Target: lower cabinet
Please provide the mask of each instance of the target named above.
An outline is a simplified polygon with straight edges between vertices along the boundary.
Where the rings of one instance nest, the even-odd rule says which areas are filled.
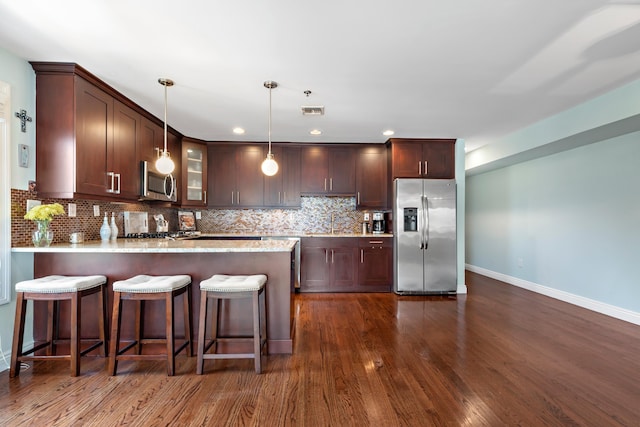
[[[301,292],[386,292],[391,290],[392,282],[392,239],[388,237],[383,238],[339,237],[306,237],[301,239]]]
[[[358,276],[360,288],[364,291],[379,292],[388,292],[392,290],[393,280],[393,239],[388,237],[380,238],[371,237],[373,238],[359,238],[359,251]]]

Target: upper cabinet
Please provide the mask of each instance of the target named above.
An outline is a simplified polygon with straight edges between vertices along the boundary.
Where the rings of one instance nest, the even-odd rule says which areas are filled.
[[[328,146],[308,146],[302,147],[301,157],[302,173],[300,190],[302,194],[311,195],[336,195],[353,196],[356,192],[355,151],[352,147]]]
[[[275,159],[279,166],[279,170],[277,174],[273,176],[264,176],[264,203],[265,207],[284,207],[289,208],[301,206],[300,186],[301,172],[301,148],[294,146],[273,145],[272,150]]]
[[[182,143],[182,181],[181,206],[207,207],[207,174],[208,170],[207,163],[207,147],[206,143],[189,138],[183,138]]]
[[[391,145],[392,166],[391,169],[392,179],[399,178],[417,178],[450,179],[455,178],[455,139],[405,139],[393,138],[388,141]]]
[[[359,209],[386,209],[388,203],[387,199],[388,189],[387,158],[387,147],[380,145],[367,145],[356,149],[356,207]]]
[[[266,155],[264,147],[260,145],[246,145],[210,144],[208,148],[208,206],[222,208],[237,208],[264,207],[264,176],[261,170],[261,165]]]
[[[39,195],[43,197],[68,198],[87,198],[121,200],[138,200],[140,188],[140,173],[139,160],[147,154],[143,143],[148,135],[144,126],[151,121],[143,115],[144,111],[116,91],[76,64],[31,62],[36,74],[36,177]],[[179,166],[180,152],[175,160]]]

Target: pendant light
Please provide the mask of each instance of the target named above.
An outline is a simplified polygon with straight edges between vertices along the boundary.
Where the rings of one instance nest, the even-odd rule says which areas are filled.
[[[164,107],[165,105],[164,114],[164,148],[155,163],[155,167],[158,172],[162,174],[168,175],[172,173],[175,167],[175,165],[171,158],[169,153],[167,149],[167,139],[168,135],[167,126],[167,88],[174,85],[174,82],[172,80],[165,78],[159,78],[158,81],[160,84],[164,86],[164,94],[165,98]]]
[[[265,81],[264,86],[269,89],[269,117],[268,140],[268,153],[266,159],[262,162],[261,169],[264,174],[268,176],[274,176],[278,171],[278,165],[274,158],[274,156],[271,151],[271,90],[277,88],[278,84],[273,81]]]

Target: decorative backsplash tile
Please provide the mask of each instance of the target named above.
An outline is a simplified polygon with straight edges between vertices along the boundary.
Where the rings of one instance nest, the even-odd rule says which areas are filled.
[[[301,209],[247,209],[229,210],[207,209],[191,209],[201,212],[201,219],[197,220],[197,229],[204,233],[241,233],[245,232],[294,234],[331,232],[331,214],[334,218],[334,231],[360,233],[364,211],[356,211],[355,197],[302,197]],[[76,203],[76,217],[71,218],[65,215],[56,216],[51,223],[51,229],[54,233],[54,243],[68,242],[70,232],[83,232],[86,240],[97,240],[105,212],[110,216],[115,213],[117,226],[120,232],[119,237],[124,237],[123,211],[148,211],[150,220],[149,229],[155,231],[153,215],[162,214],[169,223],[169,231],[178,230],[178,211],[187,209],[160,207],[155,202],[117,203],[101,201],[58,199],[39,199],[37,194],[22,190],[11,189],[11,222],[12,246],[31,246],[31,234],[35,227],[34,222],[24,219],[27,199],[40,200],[44,203],[60,203],[68,214],[68,203]],[[93,208],[96,204],[101,211],[98,217],[93,215]]]

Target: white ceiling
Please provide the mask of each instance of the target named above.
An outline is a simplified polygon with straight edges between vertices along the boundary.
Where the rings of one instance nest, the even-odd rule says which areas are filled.
[[[158,117],[163,118],[163,87],[156,82],[159,77],[170,77],[177,84],[169,90],[169,124],[185,135],[206,140],[267,141],[269,94],[262,82],[272,79],[280,84],[272,93],[272,140],[306,142],[384,142],[383,129],[395,129],[395,137],[463,137],[469,150],[494,141],[503,136],[640,77],[640,1],[566,0],[306,0],[90,0],[0,0],[0,46],[26,60],[76,62]],[[324,117],[302,117],[300,106],[325,105]],[[238,125],[246,129],[244,136],[234,135],[231,130]],[[323,131],[321,137],[308,134],[314,127]]]

